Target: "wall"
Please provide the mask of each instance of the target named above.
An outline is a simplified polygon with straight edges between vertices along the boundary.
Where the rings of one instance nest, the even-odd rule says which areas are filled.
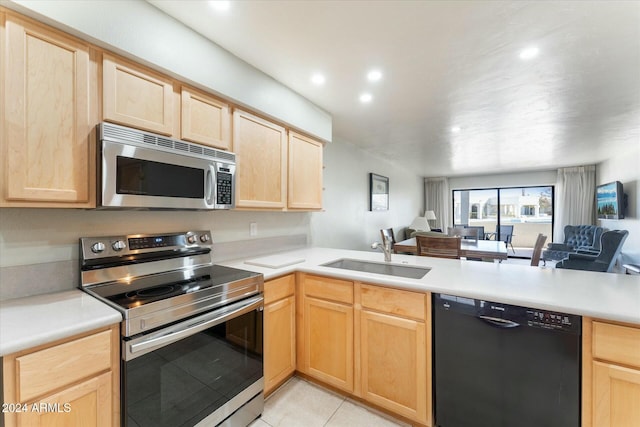
[[[0,300],[74,288],[78,285],[78,241],[79,237],[135,233],[147,233],[204,229],[211,230],[214,238],[214,261],[220,261],[234,258],[255,256],[309,245],[364,250],[370,250],[371,242],[380,240],[379,229],[393,227],[400,238],[403,230],[417,214],[422,214],[423,198],[422,178],[407,172],[401,167],[366,154],[354,145],[337,140],[324,148],[324,210],[320,212],[294,212],[230,211],[199,212],[187,211],[113,211],[50,209],[0,208]],[[390,211],[368,212],[368,172],[372,172],[390,177]],[[252,238],[249,231],[252,221],[258,224],[258,235]]]
[[[53,209],[1,208],[0,216],[0,267],[72,260],[78,260],[78,241],[79,237],[139,233],[153,233],[204,229],[211,230],[215,242],[219,243],[243,240],[251,241],[256,239],[279,236],[289,236],[302,234],[308,237],[309,213],[226,211],[203,212],[187,211],[108,211]],[[258,234],[255,238],[249,237],[250,222],[256,222],[258,226]]]
[[[367,154],[348,142],[335,137],[334,141],[326,146],[324,152],[324,190],[323,199],[324,211],[312,214],[310,223],[311,229],[311,242],[312,246],[364,250],[370,250],[371,243],[381,240],[379,229],[392,227],[398,240],[402,238],[404,229],[410,224],[417,215],[423,214],[424,204],[423,178],[406,171],[401,165],[394,164]],[[389,177],[390,199],[388,211],[369,212],[369,176],[370,172]]]
[[[0,300],[73,288],[78,285],[78,237],[88,236],[209,229],[214,235],[214,261],[242,256],[246,257],[308,245],[310,213],[258,212],[180,212],[102,211],[54,209],[5,209],[0,209]],[[330,115],[295,92],[174,20],[145,1],[14,1],[0,0],[0,4],[122,55],[135,60],[202,89],[214,92],[234,102],[309,134],[328,141],[332,140],[332,128]],[[249,225],[252,221],[258,223],[258,237],[249,237]]]
[[[599,220],[597,224],[609,229],[621,229],[628,230],[630,234],[625,242],[622,253],[621,264],[627,263],[640,264],[640,142],[631,142],[626,145],[626,150],[615,153],[611,158],[596,165],[596,185],[614,181],[622,181],[629,204],[625,220]],[[539,185],[555,185],[557,178],[557,170],[521,173],[460,177],[453,177],[449,179],[450,189],[475,189],[493,187],[501,187]]]
[[[622,182],[624,191],[628,196],[628,206],[624,220],[598,220],[598,224],[609,229],[619,229],[628,230],[630,234],[624,244],[622,251],[621,264],[630,263],[640,265],[640,141],[632,141],[627,145],[628,151],[615,153],[612,157],[596,166],[596,181],[598,185],[614,181]]]
[[[223,211],[207,212],[179,211],[108,211],[53,209],[0,208],[0,300],[66,290],[77,287],[79,283],[79,259],[78,242],[80,237],[141,233],[158,233],[204,229],[211,230],[214,239],[213,257],[216,262],[243,257],[248,258],[285,250],[289,250],[307,246],[309,239],[309,223],[310,213],[274,212]],[[256,237],[250,237],[249,228],[252,221],[258,224],[258,233]]]
[[[327,141],[332,141],[332,124],[330,115],[295,92],[172,18],[145,1],[116,1],[94,0],[90,1],[58,0],[14,1],[0,0],[0,4],[82,38],[96,45],[115,52],[200,88],[223,96],[227,99]]]
[[[498,174],[454,177],[449,178],[449,186],[451,190],[474,189],[504,187],[555,185],[557,178],[557,170],[547,170],[545,171],[536,171],[517,173]]]

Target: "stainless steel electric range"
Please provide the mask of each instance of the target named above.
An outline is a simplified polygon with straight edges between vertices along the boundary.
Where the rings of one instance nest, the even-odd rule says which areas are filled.
[[[121,326],[121,404],[122,426],[130,427],[227,426],[246,426],[261,414],[263,407],[263,275],[256,273],[212,264],[210,231],[190,231],[176,233],[91,237],[80,239],[81,263],[81,288],[120,311],[124,319]]]

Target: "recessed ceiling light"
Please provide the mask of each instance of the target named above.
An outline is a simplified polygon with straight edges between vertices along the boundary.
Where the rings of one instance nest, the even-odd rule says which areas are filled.
[[[323,75],[319,73],[316,73],[311,76],[311,80],[313,84],[318,85],[322,85],[324,84],[326,79],[325,79],[324,75]]]
[[[373,98],[371,94],[369,93],[362,93],[359,98],[361,103],[367,103],[371,102]]]
[[[451,128],[451,132],[454,133],[459,133],[461,131],[461,127],[459,126],[454,126]]]
[[[218,11],[227,11],[230,9],[231,3],[230,1],[226,0],[209,0],[209,5],[214,9]]]
[[[533,46],[524,49],[520,52],[519,57],[523,60],[527,60],[532,59],[538,55],[539,51],[538,47]]]
[[[372,82],[379,81],[382,77],[382,72],[376,69],[375,70],[371,70],[367,75],[367,79]]]

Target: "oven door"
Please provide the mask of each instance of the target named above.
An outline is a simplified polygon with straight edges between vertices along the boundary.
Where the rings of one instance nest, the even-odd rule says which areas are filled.
[[[122,385],[122,425],[128,427],[216,426],[232,414],[237,418],[240,412],[245,426],[260,415],[263,405],[263,360],[262,341],[263,297],[259,296],[238,302],[214,311],[145,335],[123,340]]]
[[[200,210],[215,209],[216,176],[215,163],[200,157],[163,151],[149,148],[103,140],[101,147],[101,157],[99,182],[101,186],[98,193],[101,199],[100,207],[125,208],[188,209]]]

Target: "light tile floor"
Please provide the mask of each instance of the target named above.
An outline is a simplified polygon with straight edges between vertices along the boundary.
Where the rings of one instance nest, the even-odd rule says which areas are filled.
[[[408,425],[371,409],[363,406],[358,403],[297,377],[294,377],[265,400],[265,407],[261,418],[253,422],[249,427],[390,427],[406,426]]]

